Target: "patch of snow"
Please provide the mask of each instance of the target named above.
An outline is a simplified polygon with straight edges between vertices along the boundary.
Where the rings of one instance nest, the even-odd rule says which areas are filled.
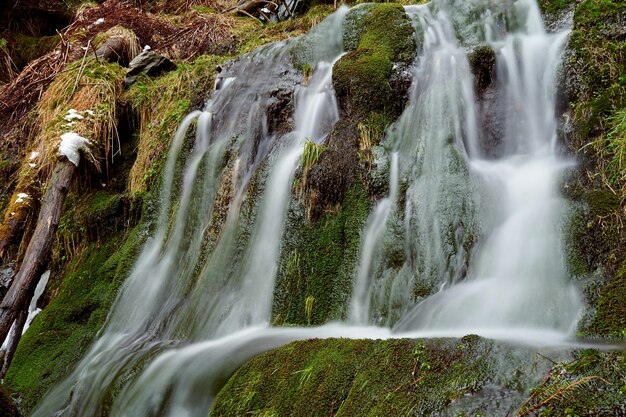
[[[39,156],[39,152],[34,151],[32,152],[31,153],[29,157],[29,161],[30,159],[31,161],[35,159]]]
[[[84,110],[83,113],[85,113],[89,115],[89,116],[93,116],[94,114],[95,113],[91,110],[87,109],[88,110]]]
[[[69,109],[67,114],[64,117],[65,120],[69,122],[70,122],[76,119],[81,120],[79,119],[84,119],[84,116],[83,116],[74,109]]]
[[[89,147],[92,142],[74,132],[68,132],[61,135],[61,142],[59,145],[59,156],[65,156],[76,166],[78,166],[80,161],[80,155],[79,151],[81,150],[89,152]]]
[[[104,18],[101,18],[97,19],[94,23],[94,25],[98,25],[104,23],[105,21],[105,19]]]
[[[16,203],[23,203],[25,199],[28,199],[29,197],[29,195],[25,193],[19,193],[17,194],[17,198],[15,202]]]
[[[151,47],[149,45],[145,45],[143,51],[145,52],[151,50]]]
[[[36,165],[35,163],[29,163],[29,167],[33,168],[37,166]]]

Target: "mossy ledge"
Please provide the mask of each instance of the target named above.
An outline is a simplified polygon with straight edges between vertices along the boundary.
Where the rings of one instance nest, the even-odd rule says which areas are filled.
[[[313,340],[297,342],[261,355],[242,366],[219,393],[210,415],[216,417],[251,415],[266,416],[365,416],[428,415],[445,409],[447,405],[465,395],[478,390],[486,383],[489,372],[488,356],[493,347],[492,343],[474,336],[470,336],[459,340],[446,339],[417,341],[411,340],[359,340],[337,339]]]
[[[477,336],[466,336],[460,339],[396,340],[362,340],[334,339],[299,341],[260,355],[243,365],[228,381],[216,398],[210,417],[224,417],[250,415],[271,417],[294,416],[452,416],[456,417],[510,415],[521,416],[617,416],[626,413],[626,387],[622,385],[626,374],[626,354],[614,352],[604,353],[593,350],[550,352],[551,358],[536,354],[534,350],[483,339]]]

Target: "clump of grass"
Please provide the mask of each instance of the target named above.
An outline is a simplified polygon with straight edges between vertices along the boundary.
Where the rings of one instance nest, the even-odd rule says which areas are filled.
[[[141,78],[132,86],[127,95],[133,108],[139,116],[139,141],[136,160],[130,173],[129,182],[129,190],[134,194],[148,190],[153,183],[164,159],[169,145],[180,122],[191,109],[194,101],[199,98],[200,93],[204,99],[212,85],[216,72],[217,65],[225,59],[217,56],[200,56],[191,64],[179,64],[177,70],[156,79],[148,78]]]
[[[613,193],[619,197],[622,204],[626,199],[626,107],[615,112],[609,118],[609,122],[612,127],[609,132],[592,142],[594,147],[600,158],[602,178],[603,182]]]
[[[319,160],[319,158],[325,149],[322,145],[307,139],[305,143],[303,153],[301,158],[302,172],[302,179],[298,183],[297,192],[302,199],[305,195],[305,191],[307,187],[308,174],[313,165]],[[309,203],[313,203],[314,199],[310,194],[308,197]]]
[[[309,325],[311,324],[311,320],[314,304],[315,298],[311,295],[309,295],[305,300],[305,312],[307,319],[307,324]]]
[[[65,71],[60,73],[44,94],[36,109],[37,123],[40,133],[34,150],[39,153],[39,162],[37,170],[47,176],[51,171],[55,163],[61,134],[71,131],[90,140],[92,144],[93,162],[97,170],[100,172],[102,163],[106,166],[121,149],[117,132],[118,99],[122,90],[122,82],[125,70],[117,64],[105,63],[94,58],[86,58],[68,65]],[[65,119],[71,109],[82,118],[77,118],[72,121]]]
[[[120,25],[113,26],[105,32],[95,36],[92,42],[94,50],[100,47],[107,39],[114,38],[122,38],[126,47],[124,53],[130,60],[139,54],[142,50],[141,44],[134,31]]]

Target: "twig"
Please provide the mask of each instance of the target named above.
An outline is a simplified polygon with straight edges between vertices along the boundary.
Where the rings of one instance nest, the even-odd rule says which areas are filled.
[[[67,98],[67,102],[69,102],[75,92],[78,85],[79,81],[82,76],[85,64],[86,57],[91,41],[89,39],[88,44],[82,59],[81,65],[78,72],[73,88],[71,92],[68,96]]]

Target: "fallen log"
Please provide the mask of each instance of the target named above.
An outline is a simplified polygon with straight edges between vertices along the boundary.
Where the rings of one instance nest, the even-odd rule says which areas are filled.
[[[2,359],[2,365],[0,369],[0,379],[3,379],[6,373],[11,362],[18,345],[26,322],[28,317],[28,309],[23,309],[18,315],[14,325],[10,333],[8,342],[6,350],[4,355]]]
[[[0,304],[0,340],[5,340],[13,323],[18,317],[21,312],[27,310],[30,299],[38,283],[38,279],[46,269],[55,235],[60,220],[63,204],[69,188],[70,183],[76,172],[77,166],[65,156],[60,156],[51,179],[40,211],[35,230],[29,243],[20,269]]]

